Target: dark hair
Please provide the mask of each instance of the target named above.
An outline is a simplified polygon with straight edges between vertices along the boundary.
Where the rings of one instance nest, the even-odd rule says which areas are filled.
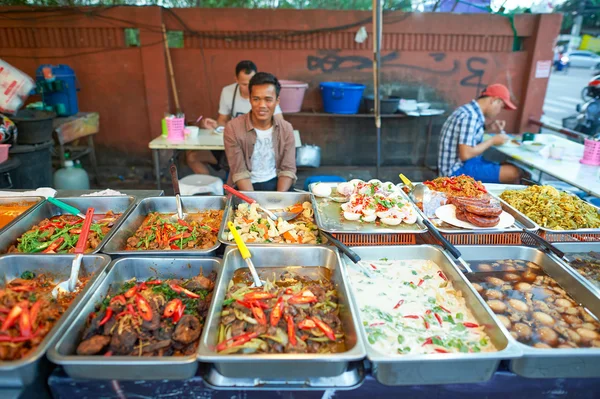
[[[253,72],[257,73],[257,68],[255,64],[251,61],[247,60],[244,60],[239,62],[236,66],[236,78],[242,70],[245,74],[249,74]]]
[[[249,93],[253,93],[252,92],[253,85],[254,86],[269,84],[274,85],[276,93],[276,97],[278,98],[281,90],[281,86],[277,78],[273,74],[265,72],[257,72],[251,79],[249,83]]]

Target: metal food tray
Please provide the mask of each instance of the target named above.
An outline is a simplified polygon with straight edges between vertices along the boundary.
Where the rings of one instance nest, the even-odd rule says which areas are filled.
[[[141,200],[138,204],[129,214],[103,247],[102,252],[112,255],[131,256],[142,256],[181,255],[185,256],[202,255],[209,255],[214,253],[221,244],[219,240],[210,248],[206,249],[162,250],[145,250],[131,251],[125,250],[127,239],[134,235],[137,230],[141,225],[148,214],[154,212],[176,214],[175,197],[149,197]],[[221,210],[225,208],[226,199],[222,196],[187,196],[181,198],[184,213],[192,213],[212,209]]]
[[[306,193],[288,192],[242,192],[242,193],[255,200],[263,207],[270,210],[280,210],[298,203],[311,202],[311,195]],[[235,209],[241,204],[246,202],[232,195],[228,199],[219,233],[219,239],[221,243],[228,245],[236,245],[235,241],[227,239],[228,231],[227,222],[234,220]],[[306,246],[311,244],[268,243],[253,243],[249,242],[245,245],[254,247],[269,246],[269,247],[278,246]],[[314,244],[317,245],[324,245],[325,239],[322,244]]]
[[[6,197],[0,197],[0,207],[6,204],[23,203],[31,203],[31,206],[8,223],[0,229],[1,233],[14,224],[20,219],[41,205],[45,201],[45,197],[31,196],[8,196]]]
[[[360,328],[362,337],[366,347],[367,357],[373,364],[373,374],[380,383],[393,386],[401,385],[449,384],[472,383],[488,381],[497,369],[501,360],[518,358],[522,354],[516,342],[502,324],[497,321],[482,299],[448,256],[438,246],[421,245],[397,247],[390,246],[368,247],[356,247],[352,249],[365,260],[386,258],[396,260],[422,259],[434,261],[441,269],[457,290],[462,292],[468,306],[479,323],[486,326],[486,331],[498,352],[474,353],[424,354],[393,356],[376,350],[368,342],[364,328]],[[352,303],[354,314],[360,319],[360,307],[353,295]],[[355,267],[347,257],[341,255],[347,267]],[[344,276],[351,287],[348,275]]]
[[[563,230],[553,230],[536,224],[539,229],[539,234],[547,240],[551,242],[561,242],[600,241],[600,228],[593,229],[589,228],[585,229]],[[520,212],[515,208],[513,206],[502,200],[498,197],[505,205],[516,212]],[[597,209],[596,210],[600,215],[600,208],[590,203],[579,199],[584,202]],[[535,222],[523,214],[524,218],[525,217],[533,223]]]
[[[326,200],[316,196],[312,195],[314,213],[317,224],[321,230],[334,234],[344,233],[359,234],[422,234],[427,232],[427,227],[423,225],[421,216],[419,215],[415,224],[409,225],[405,223],[401,223],[396,226],[392,226],[382,225],[378,226],[374,223],[365,223],[345,220],[340,216],[341,208],[341,204],[330,200]],[[336,188],[338,183],[317,183],[328,186],[333,189]],[[399,194],[407,201],[412,203],[403,191]],[[308,187],[311,192],[315,182]]]
[[[125,219],[135,204],[135,197],[129,196],[113,196],[111,197],[79,197],[57,198],[61,201],[78,209],[84,213],[88,207],[93,207],[96,214],[103,214],[109,211],[122,214],[111,229],[97,247],[90,253],[94,254],[99,252]],[[16,222],[4,230],[0,236],[0,253],[6,253],[11,245],[15,244],[18,238],[33,227],[45,219],[60,215],[69,214],[47,201],[46,201],[22,217]],[[53,255],[44,253],[35,253],[30,255]]]
[[[133,278],[144,280],[151,278],[190,278],[197,275],[202,271],[205,275],[215,270],[219,275],[221,268],[221,260],[216,258],[196,258],[182,257],[169,259],[162,257],[137,257],[135,258],[121,258],[112,262],[106,277],[89,298],[59,340],[49,349],[48,356],[52,362],[62,366],[67,374],[72,378],[78,379],[129,380],[173,380],[188,379],[195,375],[198,367],[197,354],[186,356],[139,357],[129,356],[77,356],[75,352],[89,314],[95,310],[96,305],[102,301],[111,291],[119,288],[121,284]],[[206,335],[204,330],[202,336]]]
[[[600,252],[600,243],[575,243],[571,242],[569,243],[558,243],[552,244],[558,249],[568,254],[579,253],[583,253],[593,251]],[[580,273],[578,271],[575,267],[573,267],[568,263],[552,254],[551,256],[557,259],[566,266],[566,269],[584,284],[586,288],[593,292],[600,298],[600,280],[595,283]]]
[[[86,286],[49,332],[37,348],[22,359],[14,361],[0,361],[0,387],[16,387],[29,385],[38,378],[42,372],[45,360],[44,355],[53,342],[62,334],[73,318],[77,315],[86,299],[95,289],[106,275],[106,268],[110,261],[109,257],[105,255],[83,255],[80,273],[83,276],[93,275]],[[58,255],[43,258],[30,255],[11,255],[0,256],[0,286],[4,286],[6,282],[18,277],[25,271],[51,273],[55,278],[56,282],[67,280],[70,274],[71,266],[74,255]]]
[[[235,270],[247,267],[237,248],[228,247],[224,254],[223,269],[214,293],[214,299],[207,318],[206,333],[202,338],[198,360],[204,362],[213,363],[217,371],[225,377],[288,381],[292,383],[315,377],[336,377],[347,371],[350,362],[364,359],[365,354],[364,347],[358,333],[358,321],[351,309],[348,290],[343,276],[342,267],[337,256],[337,252],[329,248],[313,246],[295,247],[272,247],[257,247],[252,249],[252,258],[256,268],[293,266],[314,267],[326,267],[332,271],[332,280],[338,290],[340,309],[340,315],[346,340],[347,352],[332,354],[253,354],[243,355],[239,354],[221,355],[214,350],[217,343],[223,301]]]
[[[511,370],[519,375],[530,378],[583,378],[600,376],[600,349],[590,348],[566,349],[540,349],[516,342],[523,353],[522,357],[511,361]],[[501,259],[519,259],[536,263],[562,287],[577,302],[589,309],[596,317],[600,316],[600,298],[587,289],[585,285],[552,256],[536,248],[520,246],[459,246],[458,248],[466,261],[489,261]]]

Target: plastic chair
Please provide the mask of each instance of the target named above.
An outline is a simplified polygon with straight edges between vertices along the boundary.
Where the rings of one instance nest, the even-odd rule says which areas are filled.
[[[198,174],[193,174],[185,177],[180,180],[179,183],[181,195],[209,194],[218,195],[224,195],[223,186],[223,181],[219,178],[214,176]]]
[[[316,176],[311,176],[307,178],[304,184],[304,190],[308,190],[310,184],[313,183],[319,182],[336,183],[344,182],[348,181],[340,176],[332,175],[318,175]]]

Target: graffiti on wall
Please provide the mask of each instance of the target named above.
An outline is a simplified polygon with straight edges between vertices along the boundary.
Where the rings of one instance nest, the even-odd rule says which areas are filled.
[[[483,81],[488,63],[486,58],[474,56],[467,59],[463,69],[460,60],[449,60],[445,53],[430,53],[431,66],[416,65],[402,59],[401,52],[395,51],[381,56],[381,69],[407,69],[444,76],[454,75],[460,73],[460,85],[464,87],[473,87],[478,95],[487,84]],[[307,67],[309,71],[316,71],[327,74],[345,72],[369,70],[373,68],[373,60],[368,57],[352,55],[342,55],[337,51],[319,51],[317,55],[308,55],[307,60]]]

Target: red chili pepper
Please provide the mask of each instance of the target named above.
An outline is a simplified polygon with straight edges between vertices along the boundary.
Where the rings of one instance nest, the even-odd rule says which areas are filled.
[[[427,339],[426,339],[422,345],[422,346],[431,345],[433,342],[431,337]]]
[[[100,320],[99,326],[103,326],[105,324],[109,321],[113,314],[113,312],[112,308],[108,307],[104,316],[101,321]]]
[[[186,307],[182,302],[178,307],[173,316],[172,319],[173,322],[176,323],[179,321],[184,314],[184,312]]]
[[[262,325],[266,325],[267,323],[266,316],[264,312],[260,307],[261,306],[256,306],[253,302],[251,305],[251,310],[254,317],[257,321],[258,323]]]
[[[421,317],[423,320],[425,328],[428,329],[430,328],[430,326],[427,320],[423,317]]]
[[[32,327],[32,331],[34,331],[37,329],[37,325],[36,321],[41,305],[41,301],[37,300],[32,306],[29,312],[29,316],[31,325]]]
[[[432,312],[432,310],[428,309],[425,314],[428,315],[430,315]]]
[[[30,314],[28,307],[24,307],[20,315],[19,322],[19,328],[21,336],[25,337],[29,337],[31,336],[32,328]]]
[[[291,288],[288,288],[285,290],[285,294],[289,295],[293,294],[293,292]]]
[[[148,288],[145,282],[142,282],[142,283],[138,285],[138,291],[142,291],[148,289]]]
[[[138,291],[138,287],[136,286],[134,286],[125,292],[124,297],[128,299],[133,297],[137,292]]]
[[[190,230],[192,230],[191,226],[185,221],[181,219],[178,219],[178,224],[180,224],[182,226],[186,227]]]
[[[171,289],[178,293],[183,293],[190,298],[196,299],[201,297],[199,296],[201,295],[196,294],[191,291],[184,288],[176,284],[173,283],[169,284],[169,285]]]
[[[301,330],[310,330],[317,327],[316,323],[313,320],[309,319],[305,319],[298,324],[298,328]]]
[[[477,328],[480,326],[477,324],[468,322],[464,322],[463,325],[468,328]]]
[[[34,338],[34,336],[24,337],[23,336],[13,337],[5,335],[0,335],[0,342],[8,342],[15,343],[24,342]]]
[[[283,297],[279,297],[276,304],[273,309],[270,315],[270,325],[274,327],[277,326],[281,318],[283,311]]]
[[[16,285],[18,286],[13,286],[7,287],[11,290],[15,292],[30,292],[36,290],[34,289],[36,288],[31,285]]]
[[[124,295],[117,295],[111,299],[109,303],[110,305],[115,304],[119,304],[125,306],[127,302],[127,300]]]
[[[435,313],[434,315],[436,319],[440,325],[441,327],[442,325],[442,319],[439,314]]]
[[[439,353],[449,353],[448,351],[443,349],[437,348],[434,349],[434,350]]]
[[[377,267],[375,265],[371,264],[369,265],[375,270],[377,270]]]
[[[405,317],[403,318],[415,319],[419,319],[419,316],[415,315],[406,315],[402,317]]]
[[[404,302],[404,300],[402,299],[400,300],[399,300],[397,304],[392,308],[394,309],[398,309]]]
[[[182,249],[178,246],[174,244],[171,244],[170,247],[172,250],[179,250]]]
[[[22,313],[23,309],[18,303],[17,305],[13,306],[7,317],[0,328],[0,331],[4,332],[14,325],[21,313]]]
[[[146,281],[145,284],[148,285],[161,285],[162,283],[162,281],[160,280],[153,280],[149,281]]]
[[[68,231],[70,232],[68,233],[73,234],[81,234],[82,230],[83,229],[72,229]]]
[[[251,292],[244,295],[244,299],[247,301],[253,301],[257,300],[270,299],[276,297],[272,294],[267,292],[261,291],[253,291],[255,292]]]
[[[216,349],[218,352],[222,351],[227,348],[232,347],[239,346],[259,336],[255,331],[251,333],[247,333],[236,336],[222,342],[217,345]]]
[[[332,341],[336,340],[334,331],[331,327],[321,320],[315,317],[312,318],[312,319],[320,330]]]
[[[54,240],[54,242],[48,247],[42,252],[44,253],[54,253],[57,248],[64,242],[64,238],[60,237],[58,239]]]
[[[288,298],[288,303],[291,304],[305,304],[314,303],[318,302],[318,301],[317,297],[313,296],[309,296],[297,295],[293,297],[289,299]]]
[[[168,242],[170,243],[174,241],[180,240],[185,238],[189,238],[191,235],[191,234],[186,232],[186,233],[179,234],[174,236],[170,238]]]
[[[153,317],[153,312],[151,307],[144,297],[143,298],[140,294],[136,294],[135,296],[135,300],[138,310],[138,312],[142,318],[143,319],[147,321],[151,321]]]
[[[441,305],[438,305],[442,310],[448,313],[451,313],[451,311]]]
[[[168,318],[172,317],[180,306],[181,306],[182,302],[180,299],[176,298],[168,302],[163,313],[163,317]]]
[[[417,286],[421,286],[424,282],[424,280],[422,279],[420,279],[417,285]]]
[[[0,308],[0,313],[4,313],[8,314],[10,311],[10,309],[9,308],[1,307]]]
[[[285,317],[287,324],[287,331],[289,343],[293,346],[296,346],[297,342],[296,336],[295,333],[294,323],[293,319],[291,315],[286,315]]]
[[[369,324],[369,327],[372,327],[385,325],[385,323],[383,322],[377,322],[379,323],[375,323]]]
[[[439,277],[443,279],[445,281],[447,281],[447,277],[445,275],[442,271],[438,271],[437,273]]]

